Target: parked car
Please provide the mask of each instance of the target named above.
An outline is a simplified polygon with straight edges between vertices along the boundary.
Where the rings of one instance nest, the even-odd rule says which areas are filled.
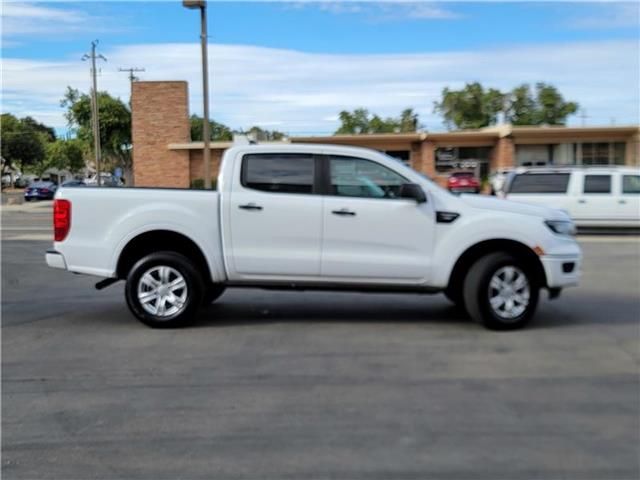
[[[120,187],[124,185],[121,179],[115,176],[110,173],[102,173],[100,177],[101,179],[101,186],[108,187]],[[93,187],[98,186],[97,175],[93,175],[92,177],[89,177],[83,180],[86,185]]]
[[[491,189],[491,194],[498,196],[504,196],[504,191],[506,183],[508,176],[512,169],[498,169],[490,174],[489,178],[489,182]]]
[[[76,180],[69,180],[62,183],[61,187],[66,187],[64,188],[71,187],[84,187],[87,185],[86,184],[83,180],[79,180],[75,179]]]
[[[640,228],[640,169],[629,167],[588,167],[574,168],[546,168],[518,169],[510,175],[506,190],[506,198],[523,202],[560,208],[567,211],[578,227],[627,227]]]
[[[447,188],[454,193],[479,193],[481,188],[479,180],[475,176],[473,172],[465,171],[451,173],[447,181]]]
[[[36,182],[32,182],[29,186],[25,188],[24,195],[25,201],[53,199],[55,193],[57,189],[57,185],[53,182],[49,181],[40,181]]]
[[[48,266],[107,278],[96,285],[99,289],[125,279],[126,300],[133,315],[151,327],[175,327],[191,321],[202,304],[212,302],[231,287],[252,287],[272,289],[311,289],[429,293],[443,292],[474,319],[492,329],[512,329],[524,326],[534,314],[541,289],[548,289],[553,299],[562,288],[579,283],[582,250],[572,236],[573,224],[566,212],[476,195],[453,195],[398,161],[378,151],[342,146],[292,144],[234,146],[224,153],[216,191],[137,188],[117,189],[61,188],[54,203],[54,245],[45,255]]]

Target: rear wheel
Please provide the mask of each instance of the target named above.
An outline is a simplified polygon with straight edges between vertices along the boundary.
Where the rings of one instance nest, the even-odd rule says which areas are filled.
[[[464,300],[468,313],[473,319],[487,328],[495,330],[511,330],[521,328],[529,322],[536,310],[539,294],[539,286],[530,268],[520,262],[511,255],[504,253],[493,253],[479,259],[471,268],[465,280],[463,292]]]
[[[171,328],[186,325],[193,320],[202,301],[203,293],[202,278],[198,271],[189,259],[175,252],[156,252],[141,258],[131,269],[126,280],[125,293],[127,303],[131,311],[140,321],[153,328]]]

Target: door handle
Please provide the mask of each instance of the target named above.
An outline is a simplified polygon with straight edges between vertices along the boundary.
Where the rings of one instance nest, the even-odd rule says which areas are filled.
[[[336,215],[347,216],[354,216],[357,214],[356,213],[345,208],[344,208],[340,210],[335,210],[331,212]]]
[[[579,198],[578,203],[583,204],[587,203],[585,199],[580,199]]]
[[[263,209],[263,207],[255,204],[256,203],[248,203],[250,204],[241,205],[240,204],[238,208],[245,210],[256,210],[258,211]]]
[[[626,200],[619,200],[618,203],[621,204],[625,204],[627,203]]]

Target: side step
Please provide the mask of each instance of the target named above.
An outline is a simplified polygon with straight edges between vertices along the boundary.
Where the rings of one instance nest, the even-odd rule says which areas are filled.
[[[119,281],[121,279],[115,278],[106,278],[96,283],[95,286],[96,290],[101,290]]]

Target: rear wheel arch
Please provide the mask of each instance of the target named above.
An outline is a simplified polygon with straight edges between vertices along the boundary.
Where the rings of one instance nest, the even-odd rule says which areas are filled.
[[[500,252],[509,254],[520,261],[526,266],[530,268],[534,278],[539,287],[546,287],[546,275],[541,261],[538,255],[528,246],[518,241],[507,239],[493,239],[477,243],[470,247],[462,253],[456,262],[451,272],[446,290],[455,294],[461,292],[465,278],[471,267],[481,258],[487,255]]]
[[[150,254],[163,251],[179,253],[192,261],[194,265],[202,276],[203,281],[207,283],[211,282],[211,272],[206,258],[202,250],[197,243],[185,235],[169,230],[154,230],[139,234],[128,242],[119,254],[116,270],[117,278],[126,279],[129,272],[138,260]]]

